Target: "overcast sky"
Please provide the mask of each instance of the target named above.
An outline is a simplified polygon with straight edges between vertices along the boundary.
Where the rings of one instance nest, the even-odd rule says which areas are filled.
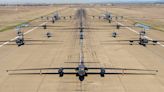
[[[0,3],[83,3],[98,2],[131,2],[129,1],[133,2],[137,1],[138,2],[145,2],[160,1],[164,1],[164,0],[0,0]]]

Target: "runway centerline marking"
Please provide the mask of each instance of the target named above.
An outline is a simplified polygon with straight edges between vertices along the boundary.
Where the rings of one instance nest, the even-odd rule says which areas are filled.
[[[138,34],[140,33],[135,30],[129,27],[124,27],[131,31]],[[163,47],[164,47],[164,44],[162,44],[159,42],[157,42],[157,44]],[[153,39],[147,36],[143,36],[145,37],[149,40],[153,40]],[[125,26],[125,25],[119,22],[116,22],[119,24],[123,26]]]
[[[12,41],[13,41],[19,37],[17,36],[14,38],[10,39],[10,40],[5,42],[0,45],[0,47],[4,46],[4,45],[8,44]],[[33,31],[38,28],[40,27],[35,27],[31,29],[24,33],[24,35],[29,33]],[[39,25],[40,26],[46,24],[48,22],[45,22]]]

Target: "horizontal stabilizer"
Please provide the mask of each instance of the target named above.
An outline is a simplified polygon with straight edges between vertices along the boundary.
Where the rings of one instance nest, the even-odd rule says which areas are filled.
[[[81,63],[79,62],[63,62],[66,63]],[[101,63],[99,62],[83,62],[86,63]]]

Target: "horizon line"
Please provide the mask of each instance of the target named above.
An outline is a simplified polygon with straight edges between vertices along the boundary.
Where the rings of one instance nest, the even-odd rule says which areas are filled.
[[[48,2],[50,3],[44,2],[39,3],[37,2],[0,2],[0,4],[112,4],[117,3],[115,4],[120,3],[149,3],[147,4],[152,3],[159,3],[163,4],[164,2],[164,1],[148,1],[150,2],[144,1],[108,1],[104,2],[98,1],[97,2],[95,1],[93,2],[69,2],[71,3],[65,2],[66,3],[62,2],[55,2],[57,3],[53,2],[54,3]]]

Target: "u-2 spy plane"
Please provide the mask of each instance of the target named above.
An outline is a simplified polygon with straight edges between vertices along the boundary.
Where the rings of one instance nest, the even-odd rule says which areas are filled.
[[[149,45],[156,45],[158,42],[164,42],[163,40],[151,40],[147,38],[147,36],[140,35],[139,39],[135,39],[134,40],[132,39],[132,40],[115,40],[119,42],[130,42],[130,45],[133,45],[134,42],[137,42],[139,45],[141,45],[145,47],[149,44]],[[111,41],[105,41],[105,42],[111,42]],[[152,44],[149,44],[151,42]],[[113,36],[113,35],[112,35]],[[112,42],[113,42],[113,41]]]
[[[84,81],[85,77],[89,76],[90,75],[100,75],[101,77],[105,77],[105,75],[155,75],[155,72],[158,72],[158,70],[139,69],[122,68],[113,68],[97,67],[89,67],[85,65],[85,63],[89,63],[84,61],[83,44],[83,39],[80,38],[80,57],[77,67],[67,67],[51,68],[39,68],[23,69],[7,70],[7,72],[14,72],[15,70],[15,73],[10,73],[8,74],[15,75],[59,75],[59,77],[63,77],[65,75],[74,75],[78,77],[80,81]],[[80,9],[77,14],[79,15],[81,19],[80,20],[80,24],[83,24],[82,17],[83,15],[84,17],[85,11],[84,9]],[[19,71],[28,71],[27,73],[21,73],[21,72],[19,73]],[[52,71],[50,72],[51,71],[46,72],[43,70],[53,70],[53,73]],[[29,73],[29,71],[38,71],[40,72],[33,72]],[[82,27],[80,31],[84,29]],[[97,70],[93,72],[92,71],[92,70]],[[69,70],[70,71],[65,71],[65,70]],[[81,27],[84,25],[80,25]],[[126,72],[129,71],[131,72]],[[139,72],[140,70],[140,74]],[[17,71],[18,73],[16,73]],[[82,35],[83,37],[83,34]]]
[[[44,44],[42,45],[47,44],[57,44],[54,42],[58,42],[59,41],[47,40],[30,40],[26,39],[26,41],[23,36],[18,36],[13,40],[6,41],[8,40],[4,41],[0,41],[1,42],[11,42],[11,44],[7,44],[10,45],[14,45],[16,44],[12,44],[12,42],[15,42],[18,47],[25,45],[38,45],[36,44],[40,45]],[[50,35],[47,35],[47,37],[51,37],[51,33]],[[24,42],[30,42],[28,43],[24,44],[26,43]],[[45,42],[43,43],[39,43],[41,42]],[[44,43],[47,42],[49,43]],[[32,43],[31,44],[31,42],[32,42]],[[36,43],[35,44],[35,42],[36,42]]]
[[[145,37],[146,36],[142,36],[137,40],[129,40],[131,46],[132,44],[133,46],[133,42],[136,41],[137,41],[139,45],[141,45],[145,46],[150,42],[154,43],[153,44],[153,45],[157,44],[158,41],[156,40],[150,40]]]
[[[7,41],[7,43],[11,42],[11,44],[7,44],[10,45],[14,45],[16,44],[12,44],[12,42],[15,42],[18,47],[22,46],[23,44],[24,46],[26,41],[27,42],[37,42],[37,43],[35,43],[29,44],[29,43],[25,45],[35,45],[37,45],[35,44],[41,45],[41,43],[38,43],[39,42],[51,42],[51,43],[45,43],[48,44],[52,44],[52,41],[54,44],[54,42],[58,42],[59,41],[47,40],[34,40],[26,39],[25,41],[24,36],[23,32],[19,31],[17,34],[17,37],[13,38],[15,39],[1,41],[0,40],[0,44],[1,42],[6,43]],[[48,38],[52,36],[50,32],[46,32],[48,33],[46,34]]]
[[[9,40],[4,41],[0,41],[1,42],[15,42],[16,43],[18,47],[25,44],[24,41],[24,35],[22,31],[21,33],[20,27],[16,27],[17,38],[16,36],[15,38],[8,41]]]
[[[9,73],[12,75],[59,75],[59,77],[63,77],[65,75],[74,75],[80,78],[78,79],[81,81],[82,81],[89,75],[100,75],[101,77],[105,77],[105,75],[155,75],[154,71],[155,72],[158,72],[158,70],[153,70],[141,69],[137,69],[121,68],[112,68],[96,67],[89,67],[85,66],[84,58],[82,57],[80,57],[80,61],[78,66],[76,67],[68,67],[52,68],[40,68],[24,69],[19,69],[11,70],[7,70],[7,72],[14,71],[27,71],[36,70],[41,72],[35,73],[37,72],[31,73]],[[52,70],[57,72],[42,72],[42,70]],[[90,70],[100,70],[96,72],[90,72]],[[72,70],[72,72],[65,72],[65,70]],[[129,73],[125,71],[135,71],[134,73],[130,72]],[[118,71],[116,72],[109,72],[111,71]],[[138,73],[140,71],[143,73]],[[109,70],[107,73],[106,70]],[[120,71],[122,72],[117,72]],[[154,73],[149,73],[152,72]]]
[[[110,24],[113,20],[114,18],[116,22],[117,21],[119,20],[117,19],[123,19],[123,16],[116,16],[109,12],[107,12],[102,15],[97,17],[100,19],[104,19],[109,21]],[[94,14],[92,17],[95,18]]]
[[[46,18],[47,21],[46,22],[48,22],[49,21],[49,22],[52,22],[54,24],[56,21],[63,19],[65,20],[69,18],[69,19],[72,19],[72,15],[69,16],[61,16],[61,15],[60,16],[58,12],[54,12],[51,16],[41,16],[41,19],[44,20]],[[50,19],[51,19],[51,20]],[[49,20],[50,20],[50,21]]]

